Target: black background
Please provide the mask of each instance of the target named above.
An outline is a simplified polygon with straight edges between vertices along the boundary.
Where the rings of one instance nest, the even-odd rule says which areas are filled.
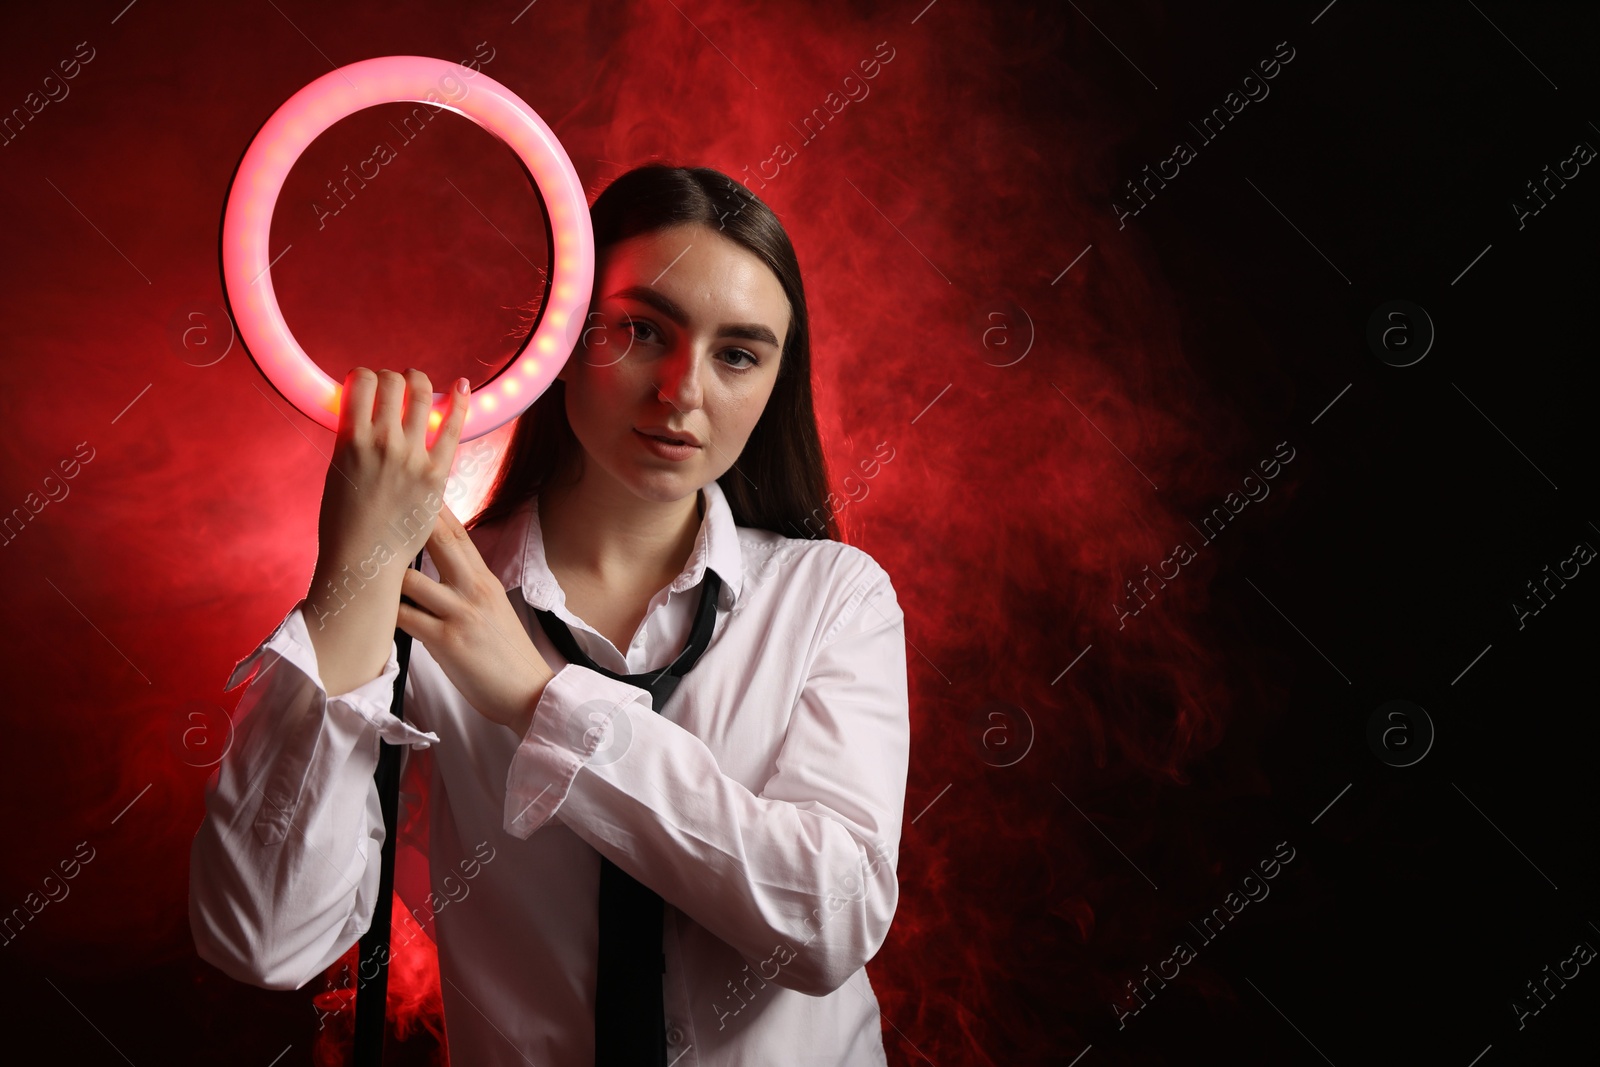
[[[1474,1063],[1551,1063],[1593,1058],[1597,984],[1586,969],[1521,1029],[1510,1003],[1583,940],[1600,947],[1595,900],[1594,601],[1584,571],[1520,629],[1510,604],[1582,542],[1600,547],[1592,448],[1596,204],[1583,171],[1520,228],[1510,204],[1580,141],[1600,147],[1593,119],[1594,17],[1572,5],[1364,4],[1340,1],[1318,16],[1318,5],[1163,6],[1160,42],[1141,36],[1161,89],[1138,96],[1139,78],[1116,53],[1084,57],[1105,78],[1124,77],[1141,116],[1121,171],[1134,175],[1205,110],[1280,39],[1298,49],[1267,100],[1251,106],[1136,218],[1181,302],[1187,342],[1209,354],[1200,371],[1221,391],[1302,447],[1302,495],[1269,525],[1243,528],[1215,588],[1215,612],[1296,667],[1287,708],[1259,737],[1244,723],[1195,779],[1224,796],[1244,777],[1229,766],[1229,751],[1254,744],[1275,801],[1236,812],[1242,829],[1262,818],[1299,849],[1274,897],[1240,919],[1239,940],[1212,946],[1229,975],[1259,987],[1228,1006],[1165,991],[1120,1034],[1108,1027],[1082,1062],[1109,1051],[1129,1063]],[[1421,304],[1438,332],[1428,356],[1407,368],[1385,365],[1363,341],[1369,315],[1391,299]],[[1402,769],[1380,763],[1365,740],[1368,717],[1391,698],[1422,705],[1438,733],[1425,759]],[[1094,17],[1119,44],[1147,28],[1148,9]],[[1297,399],[1280,418],[1279,377],[1291,379]]]

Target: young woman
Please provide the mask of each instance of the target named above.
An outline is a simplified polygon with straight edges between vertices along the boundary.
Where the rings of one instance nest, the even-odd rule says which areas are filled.
[[[238,980],[273,989],[300,988],[343,955],[372,923],[384,829],[373,778],[381,738],[405,746],[400,839],[428,857],[428,880],[408,894],[404,849],[396,875],[405,903],[438,943],[449,1051],[459,1064],[883,1065],[878,1006],[864,967],[884,943],[898,900],[896,869],[910,743],[904,621],[890,577],[867,553],[836,540],[812,403],[809,328],[798,262],[777,217],[747,189],[715,170],[650,164],[619,176],[591,206],[598,258],[589,329],[553,385],[521,416],[487,503],[467,530],[441,501],[468,401],[463,379],[433,443],[427,444],[431,385],[420,371],[351,371],[324,493],[313,587],[227,682],[245,679],[232,746],[206,789],[206,817],[192,845],[190,918],[199,954]],[[413,636],[403,723],[390,714],[398,625]],[[426,545],[422,572],[406,565]]]

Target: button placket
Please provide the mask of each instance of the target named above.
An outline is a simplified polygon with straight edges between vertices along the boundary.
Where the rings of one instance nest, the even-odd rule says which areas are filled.
[[[698,1054],[691,1051],[693,1046],[689,1044],[688,1031],[692,1029],[691,1003],[682,969],[682,947],[679,934],[681,914],[669,904],[663,904],[663,953],[669,964],[669,971],[663,976],[664,1012],[667,1027],[666,1040],[673,1053],[669,1058],[675,1067],[687,1067],[698,1060]]]

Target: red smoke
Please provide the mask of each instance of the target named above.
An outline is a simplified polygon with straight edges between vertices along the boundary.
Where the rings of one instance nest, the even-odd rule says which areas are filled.
[[[386,1015],[392,1035],[402,1040],[425,1030],[438,1045],[431,1062],[448,1067],[449,1059],[444,1044],[442,995],[436,947],[396,895],[392,915]],[[313,1056],[317,1067],[337,1067],[350,1062],[353,1044],[359,949],[357,943],[328,970],[327,979],[332,987],[315,995],[314,1002],[321,1023]]]

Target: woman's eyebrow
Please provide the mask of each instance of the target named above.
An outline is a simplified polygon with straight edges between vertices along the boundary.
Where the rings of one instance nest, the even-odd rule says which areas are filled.
[[[636,285],[619,290],[609,295],[606,299],[621,299],[638,301],[654,308],[680,326],[687,325],[688,315],[683,308],[664,294],[646,285]],[[718,335],[771,344],[776,348],[780,342],[770,328],[758,323],[732,323],[719,326]]]

